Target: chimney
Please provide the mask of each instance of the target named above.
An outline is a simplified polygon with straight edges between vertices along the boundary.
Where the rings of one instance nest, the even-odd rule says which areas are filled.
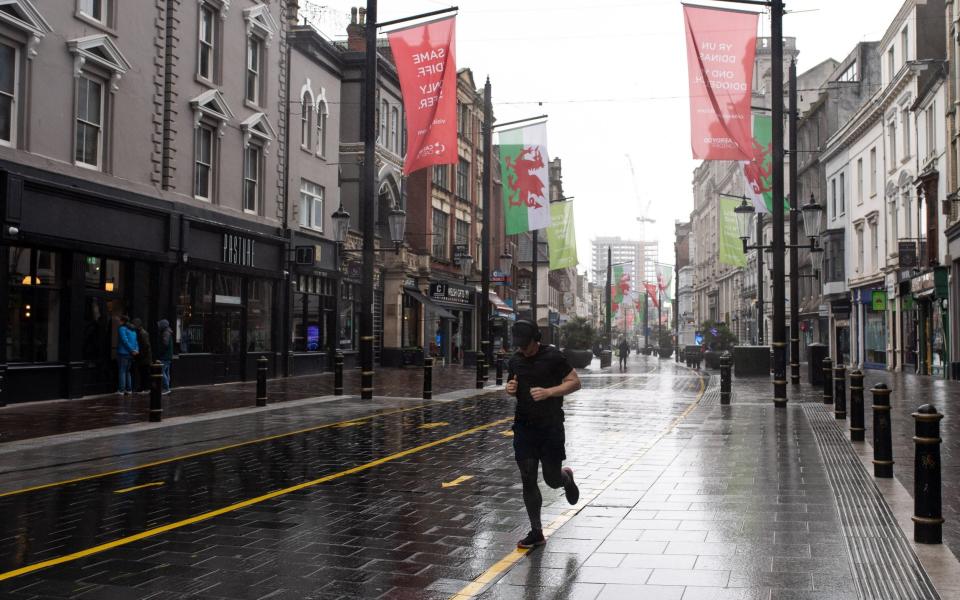
[[[364,52],[366,48],[365,37],[365,20],[366,8],[351,7],[351,22],[347,27],[347,33],[348,37],[347,44],[349,51]]]

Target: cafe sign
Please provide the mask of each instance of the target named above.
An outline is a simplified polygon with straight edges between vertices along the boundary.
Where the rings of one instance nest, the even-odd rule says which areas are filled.
[[[468,289],[451,285],[445,282],[431,282],[429,285],[429,297],[433,300],[450,304],[472,307],[474,303],[473,298],[473,292]]]
[[[251,267],[254,266],[254,256],[255,242],[253,239],[234,234],[224,233],[222,241],[222,263]]]

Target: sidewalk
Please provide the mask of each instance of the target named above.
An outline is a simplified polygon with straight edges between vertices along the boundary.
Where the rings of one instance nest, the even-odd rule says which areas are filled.
[[[148,421],[149,394],[120,395],[110,394],[72,399],[10,404],[0,409],[0,443]],[[169,394],[162,397],[164,418],[194,415],[231,409],[255,406],[256,381],[216,385],[176,388]],[[333,394],[333,373],[273,379],[267,381],[268,400],[271,404]],[[374,380],[374,396],[422,398],[423,368],[377,368]],[[433,394],[475,388],[476,370],[458,365],[449,365],[433,369]],[[358,395],[360,386],[359,369],[344,370],[344,391],[346,395]],[[488,383],[492,383],[495,373],[491,370]]]

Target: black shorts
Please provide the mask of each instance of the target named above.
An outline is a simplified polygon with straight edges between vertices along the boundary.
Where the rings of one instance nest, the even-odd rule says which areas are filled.
[[[565,432],[562,422],[551,425],[537,425],[515,422],[512,428],[514,433],[513,443],[516,460],[535,459],[552,462],[561,462],[566,459],[565,448]]]

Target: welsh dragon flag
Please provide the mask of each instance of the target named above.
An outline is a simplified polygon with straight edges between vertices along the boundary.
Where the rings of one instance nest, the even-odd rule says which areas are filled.
[[[772,162],[772,120],[770,116],[753,114],[753,126],[752,157],[750,161],[742,161],[744,178],[757,213],[772,213],[773,207],[772,176],[773,169]],[[789,211],[789,202],[784,197],[784,209]]]
[[[549,161],[546,142],[546,126],[544,122],[535,125],[499,132],[501,173],[506,235],[547,228],[551,223],[551,215],[549,197]]]

